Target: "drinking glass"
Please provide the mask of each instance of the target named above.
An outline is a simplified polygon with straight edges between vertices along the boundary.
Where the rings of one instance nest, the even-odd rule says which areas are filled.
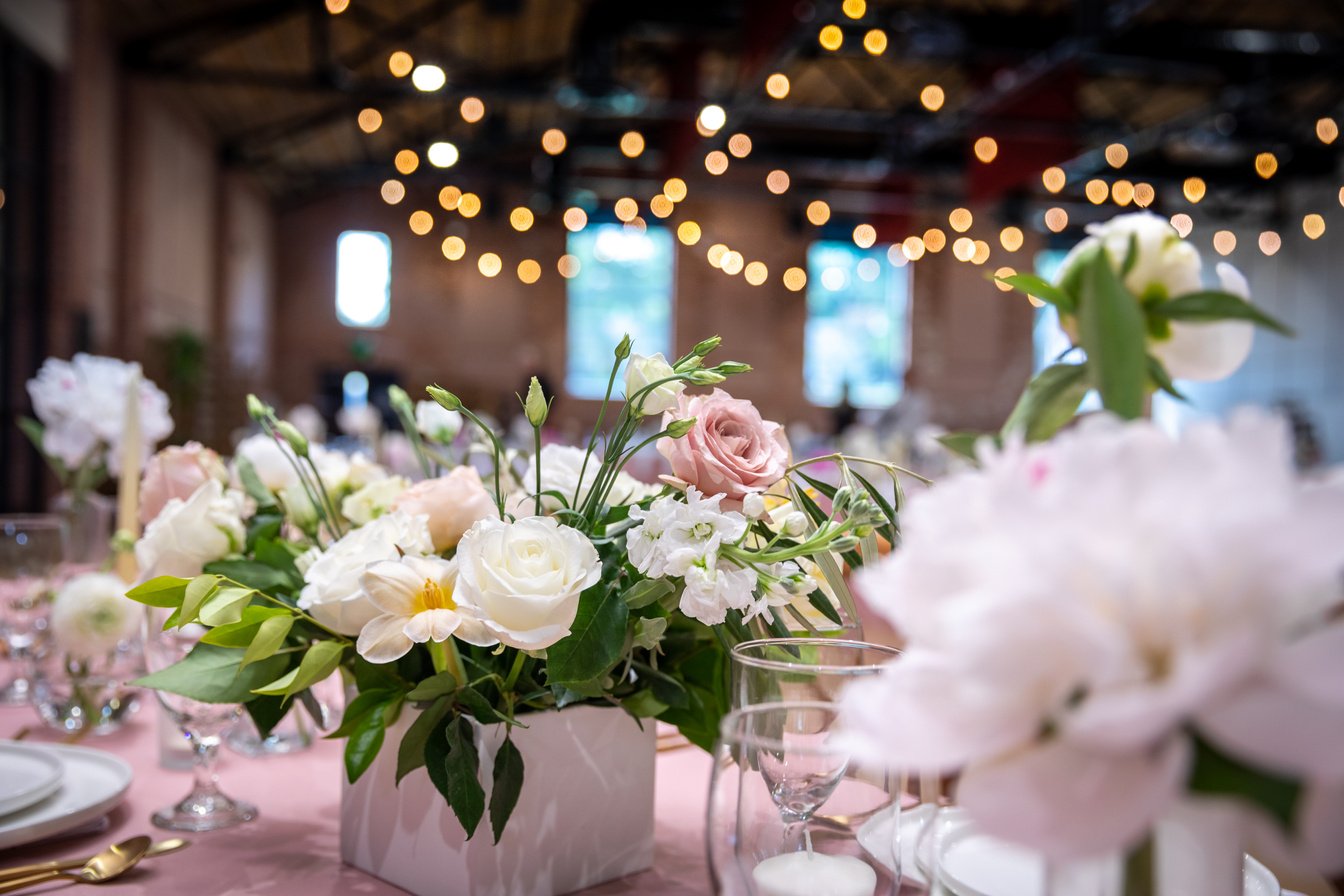
[[[67,536],[65,524],[59,516],[48,514],[0,516],[0,634],[15,673],[13,678],[0,693],[0,704],[23,704],[31,701],[30,667],[44,654],[52,596],[66,560]]]
[[[714,892],[723,896],[799,896],[823,892],[834,896],[893,896],[901,883],[900,830],[901,793],[897,777],[881,767],[871,767],[849,753],[837,723],[838,707],[831,703],[790,701],[744,707],[730,712],[723,721],[714,754],[706,830],[709,865]]]
[[[258,814],[255,806],[231,798],[220,792],[215,766],[223,734],[241,716],[242,708],[239,704],[204,703],[176,694],[160,690],[156,691],[160,704],[193,748],[194,786],[182,801],[153,813],[151,820],[157,826],[168,829],[200,832],[229,827],[254,819]],[[162,629],[166,612],[150,607],[146,615],[145,656],[147,670],[152,673],[171,665],[186,656],[206,632],[206,628],[193,624],[180,628]]]
[[[900,651],[895,648],[859,641],[812,637],[756,639],[735,645],[731,652],[732,696],[734,708],[783,701],[835,702],[843,686],[856,678],[878,674],[885,664],[899,657]]]

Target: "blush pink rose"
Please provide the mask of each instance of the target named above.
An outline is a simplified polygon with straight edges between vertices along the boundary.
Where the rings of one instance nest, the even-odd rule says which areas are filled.
[[[664,416],[664,427],[673,419],[696,418],[696,424],[682,439],[662,438],[657,443],[658,450],[670,463],[676,477],[694,486],[707,495],[725,494],[728,502],[740,502],[746,495],[767,490],[785,476],[790,456],[790,450],[782,425],[764,420],[751,402],[735,398],[716,388],[710,396],[679,396],[678,407]]]
[[[146,525],[157,517],[169,500],[174,499],[185,501],[202,485],[210,479],[218,479],[223,485],[228,483],[228,472],[220,457],[216,452],[194,441],[181,446],[170,446],[155,454],[148,462],[141,482],[139,515],[141,523]]]
[[[392,502],[391,509],[403,511],[412,515],[426,515],[434,550],[440,552],[456,545],[477,520],[497,515],[498,511],[493,498],[486,490],[477,471],[472,467],[458,466],[445,476],[420,482],[405,491]]]

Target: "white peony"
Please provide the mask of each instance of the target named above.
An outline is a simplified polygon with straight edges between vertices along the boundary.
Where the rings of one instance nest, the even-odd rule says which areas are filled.
[[[87,573],[73,577],[61,586],[53,599],[49,626],[51,635],[58,649],[70,657],[80,660],[92,660],[109,654],[122,642],[134,636],[140,627],[139,605],[125,598],[126,586],[117,576],[103,573]]]
[[[442,642],[454,636],[468,643],[480,646],[493,646],[497,641],[480,621],[459,613],[455,592],[457,579],[457,561],[435,557],[421,558],[408,556],[396,561],[384,561],[371,565],[361,576],[361,586],[369,599],[381,612],[361,629],[356,646],[357,652],[372,663],[389,663],[406,654],[415,643]]]
[[[629,402],[638,391],[674,375],[674,370],[661,352],[650,356],[632,354],[628,360],[625,375],[625,394]],[[685,382],[676,380],[671,382],[665,382],[652,389],[638,400],[637,415],[644,416],[660,414],[678,407],[678,398],[685,389]]]
[[[425,437],[444,444],[452,442],[462,428],[463,420],[461,413],[456,411],[450,411],[434,401],[421,401],[416,403],[415,410],[416,429]]]
[[[1249,322],[1232,320],[1212,322],[1172,322],[1170,338],[1153,342],[1149,348],[1175,378],[1209,382],[1223,379],[1235,372],[1249,356],[1254,338],[1254,325]],[[1232,265],[1222,261],[1215,268],[1222,290],[1249,301],[1250,293],[1246,278]]]
[[[411,486],[409,480],[399,477],[389,477],[368,483],[344,498],[340,506],[342,515],[355,525],[363,525],[384,514],[392,507],[397,498]]]
[[[433,549],[425,517],[393,511],[351,531],[330,546],[303,570],[305,585],[300,593],[298,606],[309,613],[320,623],[343,635],[357,636],[362,628],[381,612],[360,586],[360,577],[371,564],[386,560],[396,560],[404,554],[417,556],[431,554]]]
[[[141,576],[146,579],[166,575],[188,578],[199,575],[206,564],[242,550],[246,536],[243,520],[247,503],[246,496],[237,490],[227,489],[217,479],[209,479],[186,499],[171,498],[149,525],[134,548]]]
[[[580,594],[599,580],[601,573],[600,557],[591,542],[583,534],[548,517],[526,517],[511,523],[492,518],[483,519],[474,524],[458,544],[456,556],[459,566],[456,600],[460,611],[481,620],[493,636],[508,646],[528,650],[540,650],[567,636],[577,611]]]

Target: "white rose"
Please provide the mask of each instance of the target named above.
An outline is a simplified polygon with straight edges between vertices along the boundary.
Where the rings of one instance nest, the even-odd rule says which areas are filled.
[[[215,478],[203,483],[187,500],[170,499],[136,544],[135,553],[141,575],[146,579],[161,575],[192,577],[200,574],[204,565],[242,549],[246,536],[242,519],[246,505],[246,496],[234,489],[227,489]]]
[[[259,433],[243,439],[235,450],[235,483],[239,480],[236,471],[237,459],[244,459],[250,463],[260,481],[268,490],[278,493],[299,482],[298,475],[294,467],[298,459],[289,448],[265,433]]]
[[[583,534],[548,517],[527,517],[511,523],[492,518],[481,519],[461,538],[456,555],[459,566],[457,600],[461,611],[481,620],[489,631],[503,644],[526,650],[544,649],[568,635],[577,611],[580,594],[600,579],[601,565],[597,550]]]
[[[426,516],[391,512],[353,530],[334,543],[304,570],[305,583],[297,604],[322,624],[344,635],[358,635],[363,626],[381,612],[367,597],[360,585],[360,577],[370,564],[385,560],[395,560],[404,554],[421,556],[433,553]]]
[[[70,578],[58,591],[52,603],[50,622],[51,634],[58,648],[73,659],[89,660],[109,654],[123,641],[132,637],[138,629],[140,620],[138,605],[126,598],[126,585],[116,576],[103,573],[88,573]]]
[[[638,391],[674,375],[674,370],[661,352],[650,356],[632,354],[628,360],[625,377],[627,400],[631,400]],[[664,383],[652,389],[640,399],[639,412],[642,416],[660,414],[678,407],[678,398],[685,388],[685,383],[679,380]]]
[[[400,477],[390,477],[371,482],[344,498],[341,504],[341,513],[349,520],[357,525],[363,525],[381,516],[389,510],[394,502],[410,485],[410,481]]]
[[[426,437],[442,443],[450,443],[462,429],[462,416],[459,412],[451,411],[432,401],[419,401],[415,407],[416,428]]]

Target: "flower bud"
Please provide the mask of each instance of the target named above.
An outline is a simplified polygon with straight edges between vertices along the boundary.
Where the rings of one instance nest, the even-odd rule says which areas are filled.
[[[667,437],[674,439],[682,438],[693,429],[697,421],[695,417],[673,420],[666,428],[666,433]]]
[[[631,354],[632,340],[629,334],[626,333],[616,347],[614,353],[617,360],[625,360]]]
[[[427,387],[427,393],[439,404],[446,409],[452,411],[457,411],[463,408],[462,402],[457,396],[441,387],[436,385]]]
[[[716,365],[713,370],[724,375],[732,375],[741,374],[749,372],[753,369],[750,365],[742,362],[728,361]]]
[[[269,407],[264,403],[254,394],[248,394],[246,401],[247,410],[250,417],[255,421],[260,422],[266,418],[270,411]]]
[[[706,369],[699,369],[691,372],[687,375],[690,382],[696,385],[712,385],[720,383],[724,381],[726,377],[712,370]]]
[[[722,340],[720,336],[713,336],[696,344],[692,351],[692,354],[702,358],[706,356],[718,347]]]
[[[785,535],[791,537],[798,537],[804,535],[808,527],[808,518],[802,511],[793,511],[786,516],[782,525],[782,529]]]
[[[388,399],[391,406],[399,415],[406,416],[414,416],[414,410],[412,402],[409,396],[404,389],[396,385],[391,385],[387,391]]]
[[[764,499],[760,493],[753,492],[746,495],[743,499],[742,513],[749,519],[759,519],[765,514],[765,504]]]
[[[536,428],[540,428],[546,421],[548,414],[549,406],[538,378],[534,376],[531,378],[526,398],[523,401],[525,414],[530,424]]]
[[[832,552],[841,553],[851,551],[857,548],[859,544],[859,539],[852,536],[844,536],[834,540],[828,547]]]
[[[287,421],[281,420],[276,423],[276,430],[298,457],[306,457],[309,453],[309,446],[308,441],[297,428]]]
[[[848,486],[842,486],[836,492],[832,499],[832,503],[833,509],[837,512],[844,511],[852,502],[854,498],[854,491]]]

